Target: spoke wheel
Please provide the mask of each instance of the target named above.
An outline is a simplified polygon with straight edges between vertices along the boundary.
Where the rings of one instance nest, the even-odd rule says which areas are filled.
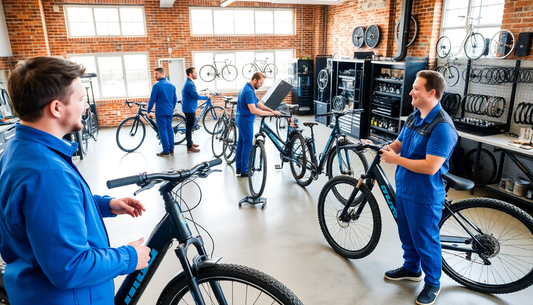
[[[454,280],[470,289],[485,293],[509,293],[518,291],[526,288],[533,284],[533,218],[522,210],[508,203],[499,200],[486,198],[472,198],[459,201],[449,206],[454,213],[483,246],[487,252],[478,253],[480,247],[460,225],[447,209],[443,209],[443,215],[439,224],[441,241],[442,245],[450,245],[454,247],[472,249],[468,252],[457,251],[446,249],[442,249],[442,270]],[[446,244],[443,240],[450,237],[455,239],[451,242]],[[464,221],[462,217],[468,218],[468,222]],[[480,229],[478,232],[472,225]],[[458,242],[462,239],[466,242]]]
[[[287,142],[288,138],[287,140],[288,135],[287,135],[289,123],[289,118],[276,118],[276,132],[277,134],[283,142]]]
[[[126,152],[132,152],[139,148],[143,142],[146,134],[146,128],[143,122],[137,117],[129,117],[122,122],[117,129],[116,136],[116,142],[120,149]]]
[[[317,82],[318,87],[320,90],[324,90],[325,89],[327,85],[329,80],[327,79],[329,78],[328,73],[326,69],[323,69],[319,72]]]
[[[365,43],[368,48],[372,49],[376,47],[379,43],[380,39],[380,30],[378,26],[374,24],[372,24],[366,29],[365,34]]]
[[[438,57],[441,58],[447,58],[451,51],[451,43],[450,39],[446,36],[441,36],[437,42],[436,47],[436,52]]]
[[[409,43],[406,44],[406,47],[409,47],[413,45],[417,37],[419,29],[417,20],[411,14],[411,17],[409,29],[409,36],[410,38]],[[395,32],[395,39],[397,43],[398,45],[399,43],[399,38],[401,34],[399,31],[400,29],[400,24],[401,20],[396,23]]]
[[[200,69],[199,74],[200,78],[204,81],[206,82],[210,82],[214,80],[215,79],[217,75],[217,71],[214,66],[210,65],[205,65]]]
[[[491,55],[497,58],[502,59],[507,57],[511,54],[515,47],[515,42],[514,35],[510,31],[506,30],[501,30],[496,33],[492,38],[490,42],[490,47],[489,47]]]
[[[246,80],[250,80],[253,75],[253,74],[257,72],[257,68],[253,63],[249,63],[245,65],[244,65],[242,69],[243,76],[244,76]]]
[[[447,85],[447,86],[451,87],[455,86],[458,82],[460,77],[459,70],[454,66],[450,66],[446,68],[443,68],[439,71],[443,76]]]
[[[257,141],[252,147],[249,159],[248,182],[251,195],[255,198],[259,198],[262,194],[264,190],[266,184],[267,174],[267,162],[265,149],[262,141]]]
[[[224,137],[223,142],[224,157],[227,163],[228,164],[232,164],[235,160],[238,135],[238,130],[236,125],[234,122],[230,122],[229,126],[228,126]]]
[[[263,72],[267,78],[275,78],[278,72],[278,69],[276,65],[271,63],[266,65],[264,70]]]
[[[305,175],[307,163],[305,149],[305,141],[302,135],[298,132],[292,136],[289,144],[290,162],[289,160],[292,175],[296,181],[301,178]]]
[[[176,115],[173,115],[172,127],[174,135],[174,144],[176,145],[180,144],[186,140],[186,121],[185,117],[179,114],[174,114]]]
[[[222,77],[227,81],[234,81],[237,77],[238,76],[238,72],[237,68],[233,65],[227,65],[222,69],[221,74],[222,72]]]
[[[97,141],[99,136],[99,124],[95,114],[93,113],[91,113],[91,135],[94,141]]]
[[[485,149],[481,149],[480,155],[479,164],[477,171],[476,179],[474,180],[475,158],[476,158],[477,150],[473,149],[466,154],[463,160],[463,167],[466,177],[470,180],[474,181],[477,186],[484,186],[489,184],[493,181],[497,171],[497,164],[495,159],[492,153]]]
[[[212,152],[214,157],[217,158],[221,157],[224,153],[224,146],[225,128],[225,124],[224,120],[219,120],[215,125],[211,141]]]
[[[219,106],[211,106],[205,113],[202,119],[203,126],[206,131],[210,134],[213,134],[213,130],[216,123],[222,118],[224,111],[225,111],[223,107]]]
[[[466,40],[464,44],[464,50],[467,57],[471,59],[477,59],[481,57],[485,51],[486,47],[485,39],[484,38],[480,33],[475,33],[466,39]]]

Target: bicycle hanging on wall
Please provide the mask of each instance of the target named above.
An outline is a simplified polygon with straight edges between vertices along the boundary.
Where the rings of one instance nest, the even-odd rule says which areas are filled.
[[[227,81],[232,81],[236,79],[238,75],[238,71],[236,67],[232,65],[230,60],[226,59],[223,61],[215,61],[215,58],[213,58],[213,63],[202,66],[199,72],[199,75],[202,80],[206,82],[210,82],[221,76],[221,77]],[[220,63],[224,63],[224,66],[219,70],[217,66],[217,62]]]

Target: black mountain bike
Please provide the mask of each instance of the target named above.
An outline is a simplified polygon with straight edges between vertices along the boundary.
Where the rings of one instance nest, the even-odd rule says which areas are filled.
[[[224,111],[221,117],[217,122],[213,130],[212,143],[212,150],[214,157],[218,158],[223,156],[227,163],[228,164],[232,164],[235,160],[238,135],[238,129],[235,120],[235,113],[234,109],[238,102],[232,98],[234,97],[222,97],[223,101],[225,102]],[[228,102],[231,104],[231,114],[227,113]]]
[[[130,108],[132,108],[132,104],[138,106],[138,109],[136,115],[127,118],[121,122],[116,131],[116,141],[119,148],[125,152],[133,152],[141,146],[146,136],[146,128],[143,122],[145,122],[155,131],[157,139],[159,139],[158,128],[156,122],[151,118],[147,116],[146,103],[129,101],[126,99],[125,104]],[[185,139],[185,127],[186,125],[184,116],[175,113],[173,116],[172,126],[174,134],[174,142],[176,145],[182,143]]]
[[[173,242],[177,241],[174,251],[183,269],[166,285],[156,303],[160,305],[211,304],[245,304],[268,305],[276,304],[287,305],[303,305],[301,301],[284,285],[272,277],[255,269],[239,265],[218,263],[222,258],[213,258],[206,251],[203,240],[199,233],[198,227],[203,228],[194,221],[190,208],[180,196],[180,187],[197,178],[205,178],[214,171],[211,167],[221,164],[220,158],[211,161],[198,164],[187,170],[173,170],[166,172],[150,174],[142,173],[138,175],[107,181],[108,189],[132,184],[136,184],[141,187],[134,195],[149,189],[158,184],[162,183],[159,191],[164,200],[166,213],[154,229],[146,244],[151,249],[149,265],[144,269],[135,271],[127,276],[115,296],[115,305],[134,305],[138,303],[140,298],[162,261],[166,253],[172,246]],[[188,248],[193,245],[198,254],[190,261],[187,256]],[[193,223],[198,234],[194,238],[188,223]],[[0,299],[5,291],[2,280],[0,290]],[[184,216],[184,212],[190,214],[190,219]]]
[[[470,289],[485,293],[506,293],[515,292],[526,288],[533,284],[533,218],[525,212],[515,206],[500,200],[485,198],[473,198],[461,200],[455,203],[448,197],[445,201],[442,216],[439,225],[442,250],[442,267],[444,272],[454,280]],[[371,190],[376,182],[395,220],[396,218],[395,192],[380,165],[380,149],[384,147],[371,144],[352,145],[356,150],[370,149],[377,153],[367,172],[358,179],[347,176],[338,176],[326,183],[320,193],[318,205],[318,216],[321,229],[327,241],[333,249],[343,257],[355,259],[367,256],[375,249],[381,234],[381,217],[377,201]],[[446,183],[446,193],[450,187],[460,191],[473,189],[474,185],[472,181],[449,174],[444,174],[443,179]]]

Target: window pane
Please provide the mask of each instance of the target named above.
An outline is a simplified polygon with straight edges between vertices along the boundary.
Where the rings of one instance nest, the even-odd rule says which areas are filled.
[[[122,31],[122,35],[129,36],[138,36],[145,35],[144,24],[142,23],[122,23],[121,25]]]
[[[196,85],[198,90],[208,88],[211,90],[216,90],[215,86],[215,82],[205,82],[201,79],[200,74],[201,69],[203,66],[212,64],[213,60],[213,53],[207,52],[197,52],[193,53],[193,65],[196,69],[197,74],[198,76],[197,80],[194,81]]]
[[[143,13],[143,9],[141,8],[120,8],[120,16],[121,22],[130,22],[139,23],[137,22],[143,23],[144,21]]]
[[[293,51],[291,50],[283,50],[279,51],[275,51],[275,63],[278,69],[278,73],[276,77],[276,79],[280,79],[287,80],[287,74],[289,63],[289,62],[293,57]]]
[[[235,10],[234,12],[235,28],[235,34],[254,34],[254,11],[252,10]]]
[[[95,8],[94,10],[94,14],[95,20],[97,23],[102,22],[104,23],[109,22],[117,22],[119,21],[118,16],[118,10],[114,8]]]
[[[450,53],[450,57],[451,56],[457,53],[466,34],[466,30],[464,29],[453,29],[451,30],[447,30],[443,31],[443,35],[448,37],[449,38],[452,45],[452,49]],[[465,57],[464,50],[459,55],[458,53],[458,57]]]
[[[273,24],[273,11],[255,11],[256,30],[256,34],[272,34],[274,33]]]
[[[192,28],[191,31],[193,35],[206,35],[213,34],[213,21],[212,10],[196,9],[190,9],[190,16],[191,24]]]
[[[275,11],[274,14],[275,30],[275,34],[292,34],[294,33],[293,28],[293,11]]]
[[[94,36],[95,32],[93,20],[92,9],[90,8],[67,7],[67,19],[69,23],[70,35],[73,36]]]
[[[213,12],[214,24],[214,33],[217,34],[224,34],[229,35],[234,34],[234,21],[233,10],[214,10]]]
[[[221,76],[216,78],[215,81],[215,85],[217,90],[219,90],[232,89],[236,87],[237,80],[230,81],[226,81],[222,76],[222,69],[226,66],[226,59],[228,65],[235,65],[235,54],[233,53],[223,53],[221,54],[215,54],[215,60],[217,64],[217,67],[218,71],[221,75]]]
[[[444,20],[444,27],[449,27],[466,26],[467,22],[465,18],[458,17],[461,16],[466,16],[468,8],[459,8],[461,9],[448,10],[445,12],[446,16]]]
[[[72,56],[71,55],[70,60],[79,64],[81,64],[85,67],[86,71],[85,73],[95,73],[98,75],[94,56]],[[100,92],[98,82],[98,77],[94,78],[91,78],[94,93],[94,97],[97,99],[100,98]],[[88,79],[83,79],[82,77],[82,82],[85,88],[86,87],[91,85],[88,83]]]
[[[236,52],[236,65],[238,69],[239,73],[239,75],[237,79],[237,89],[239,90],[243,87],[245,83],[250,81],[250,79],[245,78],[243,74],[242,73],[243,66],[254,61],[255,53],[252,51],[246,51],[244,52]]]
[[[143,54],[139,54],[137,55],[124,55],[124,59],[128,91],[128,96],[145,96],[149,94],[149,74],[148,69],[147,56]]]
[[[101,83],[102,87],[102,97],[110,97],[125,96],[125,88],[121,57],[98,57],[98,64],[100,72]]]

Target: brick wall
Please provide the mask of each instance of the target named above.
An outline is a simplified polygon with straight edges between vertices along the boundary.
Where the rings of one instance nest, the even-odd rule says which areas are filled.
[[[522,1],[512,0],[514,1],[507,0],[504,7],[504,13],[503,18],[502,29],[506,29],[511,31],[515,37],[517,42],[519,33],[526,32],[533,32],[533,5],[532,1]],[[526,59],[533,60],[533,47],[530,55],[524,58],[524,57],[509,56],[509,59]]]

